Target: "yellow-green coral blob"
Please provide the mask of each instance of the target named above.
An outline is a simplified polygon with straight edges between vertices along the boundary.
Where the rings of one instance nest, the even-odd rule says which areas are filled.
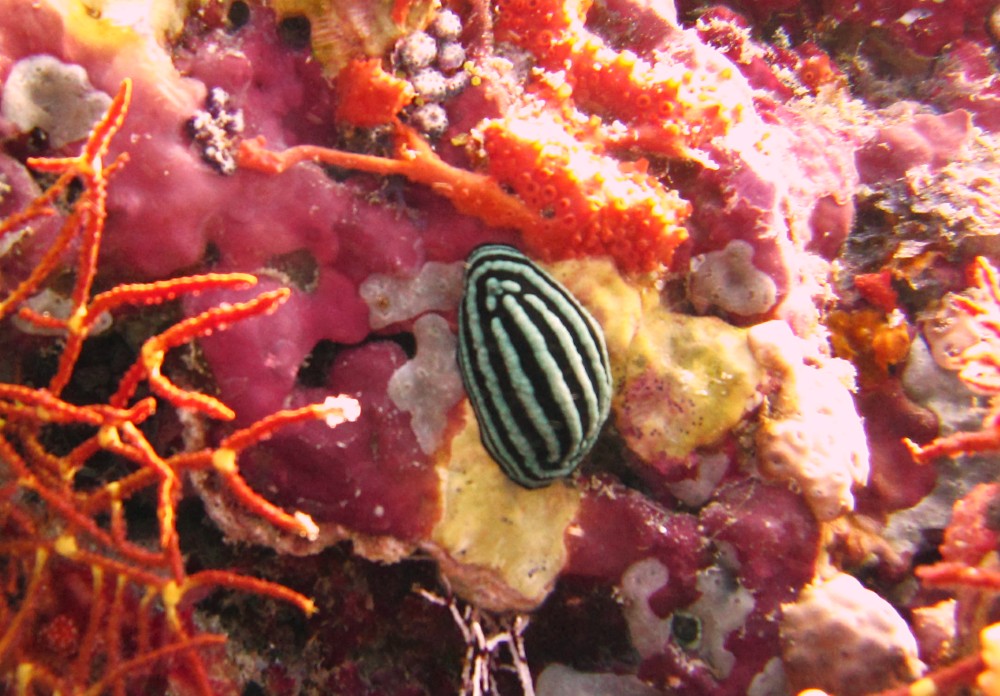
[[[482,446],[475,416],[466,402],[464,407],[462,428],[450,443],[450,451],[439,453],[439,469],[442,479],[442,516],[432,533],[432,540],[438,549],[442,570],[459,593],[482,606],[496,610],[531,609],[544,599],[566,561],[564,533],[578,511],[580,494],[563,481],[539,490],[527,490],[510,481]]]
[[[96,46],[125,46],[139,38],[150,38],[163,45],[168,38],[173,38],[181,31],[189,9],[189,3],[175,0],[55,0],[50,4],[67,18],[67,29],[84,43]]]
[[[631,450],[651,465],[664,458],[683,458],[697,448],[712,445],[739,423],[748,411],[760,402],[757,389],[763,374],[748,346],[747,332],[714,317],[693,317],[669,312],[660,305],[657,290],[627,281],[607,259],[588,259],[554,264],[549,271],[573,293],[603,327],[610,358],[616,393],[613,402],[616,426]]]
[[[757,388],[762,374],[749,349],[745,330],[734,327],[714,317],[693,317],[672,313],[658,307],[647,311],[629,348],[623,370],[624,381],[612,402],[618,428],[630,448],[647,462],[654,463],[663,457],[683,458],[697,448],[714,444],[741,421],[745,413],[758,403]]]
[[[639,327],[643,312],[644,294],[656,294],[649,290],[640,290],[623,278],[609,258],[562,261],[547,267],[552,276],[567,287],[600,324],[603,330],[612,368],[613,381],[616,386],[620,384],[624,376],[623,370],[628,349]]]

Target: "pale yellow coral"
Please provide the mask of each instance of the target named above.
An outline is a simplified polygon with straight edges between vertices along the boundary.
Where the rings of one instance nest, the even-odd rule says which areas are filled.
[[[428,549],[439,561],[442,572],[460,594],[481,607],[498,611],[532,609],[542,602],[552,588],[567,558],[564,536],[579,508],[580,492],[562,482],[541,489],[529,490],[511,482],[483,448],[475,416],[466,400],[462,408],[461,428],[450,444],[438,453],[437,464],[442,483],[442,515],[432,532]]]
[[[746,332],[713,317],[693,317],[672,313],[657,307],[646,312],[626,357],[624,385],[616,394],[613,405],[619,429],[631,449],[649,463],[663,456],[683,458],[699,447],[711,446],[736,426],[757,403],[757,387],[762,374],[747,345]]]
[[[762,373],[748,347],[747,332],[714,317],[692,317],[671,312],[661,306],[658,292],[624,280],[613,264],[605,259],[555,263],[552,273],[574,293],[600,323],[605,331],[615,386],[613,406],[617,427],[630,448],[649,464],[665,457],[683,458],[697,448],[714,445],[758,404],[757,389]]]
[[[980,632],[981,656],[986,668],[977,678],[977,684],[986,696],[1000,696],[1000,623],[996,623],[986,627]]]

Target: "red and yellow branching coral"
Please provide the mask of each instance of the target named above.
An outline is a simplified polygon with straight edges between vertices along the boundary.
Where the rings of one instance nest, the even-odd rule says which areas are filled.
[[[254,491],[239,474],[238,455],[290,423],[324,418],[331,427],[359,415],[355,400],[333,396],[323,403],[279,412],[227,436],[215,447],[167,455],[160,454],[142,427],[164,405],[225,421],[236,415],[217,398],[180,387],[161,372],[167,351],[241,320],[271,313],[289,297],[285,288],[264,293],[248,301],[215,307],[182,321],[147,339],[107,403],[75,404],[62,397],[73,376],[84,344],[101,318],[122,308],[155,305],[207,290],[245,288],[256,284],[255,276],[237,273],[190,276],[149,283],[126,284],[93,294],[110,178],[126,161],[124,154],[107,163],[111,141],[124,122],[131,97],[131,83],[126,80],[77,157],[29,159],[30,168],[56,176],[54,182],[22,211],[0,222],[0,235],[15,234],[33,221],[58,214],[56,206],[74,180],[83,183],[53,242],[34,269],[0,301],[0,322],[16,314],[22,321],[61,333],[62,346],[55,372],[45,389],[0,382],[0,683],[18,693],[121,694],[152,668],[178,673],[196,694],[214,693],[203,657],[205,648],[224,642],[226,636],[198,633],[191,620],[191,605],[210,588],[225,587],[281,599],[309,614],[316,609],[309,598],[286,587],[224,569],[187,573],[177,527],[177,508],[186,471],[213,470],[236,501],[282,530],[312,538],[318,529],[306,514],[281,510]],[[29,309],[23,302],[42,289],[71,248],[77,248],[69,317],[57,318]],[[155,540],[139,539],[129,527],[125,504],[147,490],[153,493],[159,530]],[[77,476],[100,455],[124,463],[125,474],[89,488],[78,485]],[[90,434],[66,453],[52,447],[54,428],[83,428]],[[144,383],[153,396],[137,396]]]
[[[977,257],[973,268],[974,286],[971,294],[954,296],[950,299],[956,309],[970,317],[977,328],[978,341],[966,349],[958,358],[960,366],[959,377],[971,390],[990,397],[992,403],[979,431],[954,433],[937,439],[923,447],[907,440],[911,453],[918,462],[929,462],[938,457],[1000,450],[1000,274],[985,257]]]

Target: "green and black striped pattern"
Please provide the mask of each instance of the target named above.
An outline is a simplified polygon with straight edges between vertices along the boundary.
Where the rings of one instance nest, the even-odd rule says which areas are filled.
[[[517,250],[509,246],[492,244],[476,247],[467,260],[462,301],[459,310],[459,363],[464,383],[477,418],[485,448],[513,481],[527,488],[537,488],[570,474],[592,447],[609,412],[611,396],[609,360],[603,334],[597,322],[561,284]]]

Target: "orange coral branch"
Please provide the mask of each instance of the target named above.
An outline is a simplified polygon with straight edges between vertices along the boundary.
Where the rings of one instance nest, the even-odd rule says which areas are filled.
[[[492,174],[484,175],[449,165],[413,130],[398,122],[396,157],[391,159],[301,144],[279,152],[267,150],[263,137],[242,141],[236,161],[242,167],[277,174],[303,162],[313,162],[382,175],[399,174],[413,182],[427,186],[450,201],[457,211],[498,227],[511,227],[521,231],[530,252],[548,261],[590,255],[610,255],[625,271],[649,271],[671,262],[673,251],[688,236],[681,223],[689,214],[691,206],[635,166],[627,167],[571,136],[557,120],[537,120],[535,133],[514,132],[514,122],[495,121],[483,126]],[[503,185],[513,187],[519,196],[508,194]]]
[[[942,562],[929,566],[921,566],[915,569],[916,575],[928,584],[941,585],[958,585],[991,589],[995,590],[1000,589],[1000,571],[991,569],[974,567],[958,562]]]
[[[961,455],[1000,450],[1000,428],[968,432],[957,432],[945,437],[938,438],[926,445],[922,446],[918,445],[908,438],[903,440],[916,462],[921,463],[929,462],[939,457],[946,456],[951,457]]]
[[[80,641],[80,649],[71,669],[72,678],[75,683],[86,683],[90,671],[93,654],[96,648],[95,643],[106,604],[104,589],[105,571],[99,566],[91,566],[92,585],[90,610],[87,625],[87,629]]]
[[[155,402],[151,399],[144,399],[129,409],[125,409],[102,405],[77,406],[58,398],[45,389],[34,389],[20,385],[0,384],[0,400],[5,400],[11,403],[0,402],[0,411],[10,416],[20,416],[48,423],[73,423],[99,426],[127,422],[140,422],[155,411]]]
[[[213,691],[199,649],[225,641],[223,636],[193,635],[180,602],[193,587],[219,586],[247,591],[289,602],[309,614],[315,607],[304,595],[271,583],[220,569],[186,575],[175,518],[183,470],[227,460],[224,482],[232,489],[245,487],[238,497],[255,513],[302,533],[316,530],[305,515],[285,513],[245,486],[236,461],[237,452],[270,436],[276,428],[307,419],[326,418],[331,427],[347,419],[343,401],[284,411],[229,436],[224,447],[164,458],[139,428],[157,409],[156,397],[144,397],[130,404],[143,380],[166,403],[223,419],[233,418],[232,410],[212,397],[178,387],[161,373],[167,351],[239,320],[268,314],[289,297],[287,288],[264,293],[249,301],[210,309],[175,325],[144,343],[136,362],[123,377],[108,403],[80,405],[59,396],[72,377],[80,351],[99,318],[124,305],[147,306],[210,289],[250,287],[257,279],[247,274],[210,274],[119,286],[92,296],[105,220],[108,179],[126,160],[125,155],[105,165],[112,137],[122,128],[132,87],[127,80],[77,157],[31,159],[28,164],[39,171],[58,173],[57,181],[18,214],[0,222],[0,235],[13,232],[32,220],[55,214],[55,202],[75,179],[84,187],[38,266],[0,302],[0,320],[17,310],[23,319],[66,334],[58,365],[47,389],[0,383],[0,531],[0,671],[4,679],[16,678],[21,687],[80,694],[127,693],[130,675],[162,659],[177,658],[195,692],[208,696]],[[35,635],[66,586],[56,564],[89,573],[88,596],[81,598],[86,615],[71,623],[75,654],[69,664],[53,665],[51,656],[37,650]],[[73,243],[79,244],[70,314],[65,320],[23,307],[23,301],[41,287]],[[159,534],[152,545],[130,538],[124,505],[134,495],[155,485]],[[107,479],[92,491],[78,490],[78,474],[101,451],[115,456],[135,470],[114,480],[111,470],[100,473]],[[53,452],[49,435],[65,425],[86,426],[96,431],[67,454]],[[164,615],[163,629],[153,630],[153,615]],[[135,615],[130,610],[137,592],[140,597]]]
[[[0,665],[4,665],[7,660],[7,656],[14,646],[18,637],[22,632],[25,624],[30,621],[40,594],[44,577],[44,571],[50,555],[43,548],[35,551],[35,561],[28,585],[24,592],[24,596],[17,611],[0,637]]]
[[[88,309],[88,315],[98,316],[102,313],[124,305],[152,305],[170,301],[184,294],[192,294],[196,295],[205,290],[226,288],[233,289],[242,289],[252,287],[257,281],[255,276],[243,273],[212,273],[203,275],[188,276],[149,283],[141,283],[121,285],[95,296]]]
[[[225,571],[208,570],[196,573],[190,576],[185,584],[184,591],[204,586],[226,587],[256,594],[265,595],[287,602],[297,607],[308,616],[315,614],[317,609],[313,601],[304,595],[281,585],[257,578],[232,573]]]
[[[118,159],[108,167],[103,166],[112,138],[121,128],[131,99],[132,83],[125,79],[105,115],[93,128],[80,155],[66,158],[29,158],[28,165],[38,171],[61,174],[59,181],[67,181],[64,175],[82,178],[85,191],[74,206],[74,212],[66,222],[59,237],[60,243],[65,246],[72,237],[80,237],[80,246],[78,268],[72,295],[71,319],[67,322],[68,335],[66,344],[60,356],[59,365],[48,388],[58,395],[68,382],[87,333],[87,317],[86,306],[97,270],[97,261],[106,215],[107,184],[109,175],[125,161],[124,157]],[[44,273],[37,278],[38,282],[53,269],[42,266]],[[49,260],[54,265],[55,259]]]
[[[301,162],[314,162],[381,175],[399,174],[416,183],[428,186],[451,202],[459,212],[476,217],[496,227],[527,228],[539,222],[521,201],[507,193],[490,177],[458,168],[444,162],[417,133],[405,125],[397,124],[397,130],[400,138],[395,159],[347,152],[309,145],[295,146],[279,152],[266,150],[264,137],[242,141],[236,161],[241,167],[277,174]]]
[[[106,691],[109,686],[121,682],[129,673],[138,671],[156,662],[170,657],[180,652],[187,652],[208,647],[221,645],[226,642],[226,636],[215,634],[202,634],[197,636],[189,637],[183,641],[146,652],[137,657],[123,662],[113,671],[107,674],[84,692],[84,696],[98,696]],[[206,679],[202,673],[207,691],[202,691],[211,695],[211,690]]]
[[[189,408],[221,420],[232,420],[236,414],[223,403],[211,396],[182,389],[168,380],[161,371],[166,352],[195,338],[208,335],[238,320],[270,313],[290,297],[290,290],[283,288],[264,293],[249,301],[210,309],[173,326],[162,333],[147,340],[141,348],[139,359],[121,380],[118,390],[111,400],[111,404],[122,404],[130,398],[141,381],[146,380],[154,392],[178,408]]]

